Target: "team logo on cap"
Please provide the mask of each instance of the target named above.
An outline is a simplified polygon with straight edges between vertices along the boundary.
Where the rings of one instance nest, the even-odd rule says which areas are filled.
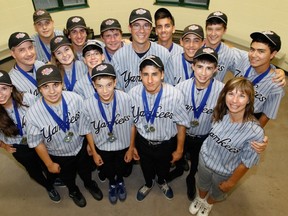
[[[106,69],[107,67],[107,65],[100,65],[95,69],[98,71],[102,71]]]
[[[58,37],[54,39],[55,44],[56,43],[60,43],[63,39],[62,37]]]
[[[23,38],[25,37],[25,33],[18,33],[15,37],[18,39]]]
[[[41,75],[50,75],[53,71],[53,69],[51,68],[46,68],[44,69],[43,69],[41,73],[43,74]]]
[[[214,53],[214,50],[210,48],[205,48],[204,47],[203,52],[209,54]]]
[[[2,77],[4,75],[1,71],[0,73],[0,77]]]
[[[218,16],[222,16],[224,14],[222,12],[218,11],[216,12],[214,12],[213,15]]]
[[[262,33],[266,35],[274,35],[274,32],[270,31],[263,31]]]
[[[36,12],[36,15],[40,16],[44,14],[46,12],[42,10],[40,10]]]
[[[114,20],[108,20],[104,23],[107,25],[112,25],[114,22]]]
[[[195,25],[192,25],[187,28],[190,30],[195,30],[199,29],[199,27]]]
[[[75,23],[77,23],[82,19],[78,17],[74,17],[71,21]]]
[[[143,9],[138,9],[136,12],[136,14],[142,15],[146,13],[147,11]]]

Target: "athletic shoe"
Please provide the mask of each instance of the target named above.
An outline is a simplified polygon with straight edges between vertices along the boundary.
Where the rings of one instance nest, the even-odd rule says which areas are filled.
[[[192,214],[196,214],[204,203],[205,201],[205,199],[201,199],[198,195],[196,197],[192,202],[189,207],[189,212]]]
[[[86,189],[90,192],[94,199],[98,200],[99,201],[103,199],[103,194],[102,192],[95,181],[92,181],[92,185],[88,186],[85,186]]]
[[[110,185],[109,188],[109,200],[111,204],[116,204],[118,198],[117,195],[117,189],[116,185]]]
[[[197,216],[208,216],[213,206],[213,204],[208,204],[206,200],[205,200],[201,207],[200,208],[197,214]]]
[[[86,200],[85,198],[79,190],[78,187],[76,190],[70,193],[69,192],[69,197],[72,198],[72,199],[77,206],[81,207],[85,207],[86,205]]]
[[[124,182],[118,182],[117,187],[117,191],[118,197],[120,201],[124,201],[126,199],[127,195],[126,188]]]
[[[149,193],[153,187],[154,185],[154,180],[153,183],[151,187],[147,187],[146,185],[141,186],[137,193],[136,200],[140,202],[144,200],[144,199]]]
[[[173,196],[173,191],[171,187],[165,182],[165,183],[161,185],[159,183],[158,185],[161,190],[165,196],[168,200],[172,200],[174,195]]]
[[[61,201],[61,198],[58,192],[53,188],[54,189],[52,189],[48,191],[47,191],[50,198],[53,202],[58,203]]]

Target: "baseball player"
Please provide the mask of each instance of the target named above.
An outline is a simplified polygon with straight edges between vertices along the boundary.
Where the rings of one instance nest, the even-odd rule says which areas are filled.
[[[65,86],[65,90],[72,91],[73,91],[76,83],[79,80],[84,76],[87,76],[87,67],[82,61],[76,60],[73,52],[71,44],[68,39],[64,36],[57,36],[53,38],[52,38],[50,42],[50,44],[52,55],[52,60],[51,62],[55,64],[58,67],[62,74]]]
[[[262,32],[255,32],[250,35],[252,39],[250,46],[250,50],[246,56],[237,63],[235,73],[234,71],[235,76],[244,76],[253,83],[255,92],[254,112],[255,116],[259,121],[261,126],[263,127],[267,124],[270,119],[276,119],[277,114],[280,104],[281,100],[284,95],[284,89],[276,83],[272,81],[275,76],[274,66],[269,63],[275,56],[281,47],[281,40],[279,35],[272,31],[264,31]]]
[[[160,8],[155,12],[154,16],[155,24],[155,32],[158,37],[157,43],[167,48],[171,55],[172,56],[178,53],[183,53],[183,48],[177,44],[173,42],[173,34],[175,31],[175,22],[174,18],[168,9],[164,8]]]
[[[34,41],[37,56],[37,60],[41,61],[45,63],[50,62],[51,60],[50,40],[55,36],[62,35],[63,35],[63,32],[59,30],[54,30],[54,22],[49,12],[48,12],[44,9],[37,9],[33,14],[33,16],[34,28],[37,33],[31,36],[31,37]]]
[[[35,96],[28,93],[23,94],[18,91],[15,86],[12,85],[12,82],[7,72],[0,70],[0,116],[1,120],[0,125],[0,147],[5,149],[7,152],[12,153],[13,157],[21,164],[24,166],[30,177],[47,190],[49,196],[52,201],[58,203],[61,199],[59,194],[54,188],[52,179],[48,179],[43,173],[48,171],[44,170],[40,159],[36,153],[34,149],[30,149],[27,144],[26,121],[26,117],[25,117],[27,109],[35,102],[36,98]]]
[[[186,128],[189,127],[188,116],[184,103],[184,99],[182,93],[169,84],[162,83],[164,76],[164,65],[159,57],[153,55],[144,58],[140,65],[140,72],[142,83],[130,90],[129,93],[133,99],[132,109],[135,125],[138,131],[135,143],[137,149],[134,154],[135,158],[140,158],[140,164],[145,180],[145,184],[138,190],[136,199],[141,202],[148,194],[151,191],[157,175],[157,184],[167,199],[171,200],[173,197],[173,191],[166,181],[166,177],[170,169],[170,165],[182,157]],[[175,151],[175,143],[178,144]]]
[[[69,195],[77,206],[82,207],[86,207],[86,200],[75,183],[76,174],[77,172],[84,182],[84,185],[96,200],[101,200],[103,195],[96,182],[92,180],[91,170],[89,158],[85,144],[83,144],[83,137],[79,135],[79,125],[83,104],[82,97],[73,92],[66,91],[62,91],[62,77],[57,67],[53,65],[44,65],[37,70],[36,74],[37,84],[42,96],[27,112],[27,124],[28,144],[30,148],[34,148],[41,159],[44,163],[51,174],[58,173],[61,178],[69,190]]]
[[[28,34],[24,32],[16,32],[11,34],[9,38],[8,45],[11,51],[11,55],[15,60],[15,64],[9,73],[14,86],[21,92],[27,92],[32,94],[38,96],[39,93],[37,87],[37,83],[35,79],[36,77],[36,70],[41,66],[45,64],[40,61],[36,60],[35,48],[33,44],[34,40],[30,38]]]
[[[173,71],[173,73],[170,73],[166,74],[165,78],[165,82],[166,82],[174,86],[181,82],[190,78],[193,77],[193,71],[191,66],[193,61],[193,58],[196,52],[199,48],[203,46],[204,33],[202,27],[196,24],[192,24],[184,28],[184,30],[181,39],[180,38],[180,43],[183,48],[183,52],[175,54],[168,63],[168,65],[169,71]]]
[[[101,45],[97,42],[93,40],[88,40],[84,45],[82,53],[84,58],[84,62],[88,68],[88,72],[87,75],[83,76],[80,80],[76,82],[74,89],[74,91],[85,99],[86,99],[94,95],[95,91],[93,83],[91,79],[92,71],[93,68],[103,62],[105,57],[103,53],[103,50]]]
[[[111,63],[112,59],[113,56],[115,52],[128,43],[128,44],[131,42],[126,40],[122,39],[122,31],[121,26],[118,20],[113,18],[110,18],[103,20],[100,26],[100,32],[101,38],[104,43],[104,48],[105,62],[107,63]]]
[[[131,137],[131,131],[135,129],[133,123],[131,104],[131,97],[126,93],[119,90],[115,90],[116,84],[116,75],[112,65],[106,63],[102,63],[93,68],[91,77],[96,91],[93,97],[88,98],[84,103],[83,113],[83,117],[81,120],[80,130],[82,134],[88,134],[87,138],[94,160],[97,165],[102,167],[101,171],[109,179],[109,200],[112,204],[116,204],[118,197],[120,201],[124,201],[127,195],[123,177],[126,163],[131,161],[133,156],[134,146]]]
[[[133,87],[141,82],[139,71],[139,62],[149,55],[154,55],[159,56],[166,66],[168,60],[170,56],[169,51],[162,46],[155,43],[149,41],[149,37],[151,33],[152,27],[152,19],[150,11],[142,8],[138,8],[133,10],[130,15],[129,20],[129,29],[131,33],[132,39],[132,43],[119,49],[114,55],[111,63],[114,67],[116,72],[117,80],[117,88],[127,92]]]
[[[208,216],[212,208],[214,203],[222,201],[227,197],[227,193],[231,191],[239,181],[252,166],[256,165],[259,160],[259,155],[251,147],[250,142],[253,140],[259,141],[263,140],[264,132],[253,115],[254,91],[252,83],[243,77],[238,77],[228,81],[220,93],[218,101],[213,113],[213,121],[212,128],[202,146],[200,151],[197,178],[197,186],[199,192],[191,204],[189,208],[190,213],[200,216]]]

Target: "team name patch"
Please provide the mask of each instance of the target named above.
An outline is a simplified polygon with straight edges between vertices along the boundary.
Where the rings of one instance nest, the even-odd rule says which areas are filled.
[[[40,11],[37,11],[36,15],[40,16],[44,14],[45,12],[42,10],[38,10]]]
[[[96,70],[98,71],[102,71],[106,69],[107,67],[107,65],[101,65],[97,67]]]
[[[4,74],[0,72],[0,76],[1,78]]]
[[[192,25],[187,28],[190,30],[195,30],[199,29],[199,27],[195,25]]]
[[[114,22],[114,20],[108,20],[104,23],[107,25],[112,25]]]
[[[44,68],[46,69],[42,70],[41,74],[42,72],[42,75],[50,75],[53,71],[53,69],[51,68]]]
[[[18,39],[23,38],[25,37],[25,33],[18,33],[15,37]]]
[[[214,52],[213,49],[209,48],[204,48],[203,51],[205,53],[210,54]]]
[[[215,12],[214,11],[213,15],[218,16],[224,15],[223,14],[223,13],[219,11]]]
[[[136,14],[142,15],[146,13],[147,11],[143,9],[138,9],[136,12]]]
[[[78,17],[74,17],[71,21],[75,23],[77,23],[82,19]]]
[[[62,37],[58,37],[54,39],[55,44],[56,43],[60,43],[63,39]]]

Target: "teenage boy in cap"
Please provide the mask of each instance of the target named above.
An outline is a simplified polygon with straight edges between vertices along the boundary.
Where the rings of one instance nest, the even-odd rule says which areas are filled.
[[[100,26],[100,30],[101,38],[104,43],[104,48],[103,48],[105,56],[105,62],[110,63],[111,63],[114,53],[122,47],[127,43],[127,40],[123,40],[122,37],[122,31],[121,26],[118,20],[113,18],[110,18],[103,20]]]
[[[127,195],[123,177],[126,169],[126,164],[132,160],[134,148],[134,139],[131,138],[132,130],[134,130],[131,105],[131,98],[127,93],[115,89],[116,85],[116,75],[112,65],[106,63],[102,63],[93,68],[91,77],[96,91],[94,96],[84,101],[83,116],[81,120],[80,132],[86,135],[93,157],[94,161],[98,166],[102,167],[101,170],[108,179],[109,181],[109,201],[113,204],[117,203],[117,199],[124,201]]]
[[[277,114],[280,104],[281,100],[284,95],[284,89],[276,83],[272,81],[276,75],[273,68],[274,66],[270,63],[280,49],[281,47],[281,40],[279,35],[272,31],[264,31],[260,32],[255,32],[250,35],[252,41],[250,45],[250,49],[248,53],[248,60],[247,55],[236,63],[235,72],[234,71],[235,76],[244,76],[253,83],[255,92],[254,111],[254,116],[258,119],[261,126],[264,127],[268,123],[269,119],[276,119]]]
[[[101,200],[103,195],[96,182],[92,180],[91,168],[87,151],[87,147],[83,142],[83,137],[79,135],[79,126],[83,105],[83,101],[81,97],[74,92],[62,91],[62,77],[57,67],[53,65],[44,65],[38,69],[36,74],[37,84],[42,96],[34,105],[30,107],[27,113],[27,124],[28,144],[30,148],[34,148],[48,169],[51,174],[58,174],[69,190],[69,195],[77,206],[82,207],[86,206],[86,201],[75,182],[77,172],[83,181],[85,186],[96,200]]]
[[[35,43],[36,52],[37,56],[37,60],[41,61],[45,63],[50,62],[51,58],[50,41],[53,37],[59,35],[63,35],[63,32],[59,30],[54,30],[54,22],[49,12],[48,12],[44,9],[37,9],[33,14],[33,16],[34,28],[37,33],[31,36]]]
[[[101,44],[100,44],[94,40],[88,40],[85,44],[82,51],[83,59],[88,69],[88,73],[79,80],[76,83],[73,91],[80,95],[84,99],[86,99],[94,95],[95,92],[92,80],[91,81],[92,70],[94,67],[100,64],[104,61],[105,55],[104,57],[103,50]]]
[[[154,16],[155,24],[155,32],[158,37],[157,43],[167,48],[171,55],[171,56],[176,54],[179,53],[183,53],[183,48],[179,45],[173,42],[173,34],[175,31],[175,22],[174,18],[170,12],[170,11],[165,8],[160,8],[155,12]]]
[[[173,73],[166,74],[165,78],[165,82],[166,82],[174,86],[181,82],[190,78],[193,77],[193,71],[191,66],[193,61],[194,55],[199,48],[203,46],[204,35],[203,28],[199,25],[195,24],[191,24],[184,28],[184,29],[180,42],[184,52],[180,53],[177,54],[173,56],[168,64],[169,71],[173,71]]]
[[[223,35],[226,33],[227,27],[228,19],[226,14],[220,11],[216,11],[208,15],[206,22],[206,35],[205,46],[211,47],[217,51],[219,60],[218,63],[218,71],[215,77],[218,81],[223,81],[227,71],[235,71],[235,64],[241,59],[246,56],[247,56],[247,52],[234,48],[229,48],[226,44],[222,42]],[[281,86],[283,86],[286,84],[285,75],[284,71],[280,69],[276,69],[276,76],[272,80],[277,83]]]
[[[11,50],[11,55],[15,60],[15,64],[9,73],[14,86],[21,92],[27,92],[32,94],[36,96],[39,94],[37,87],[36,76],[36,70],[41,66],[45,64],[40,61],[36,60],[36,54],[34,44],[33,45],[34,40],[30,38],[28,34],[24,32],[16,32],[11,34],[8,42],[9,49]]]
[[[165,65],[166,65],[170,55],[168,50],[162,46],[161,46],[156,43],[150,42],[149,39],[152,29],[152,18],[149,10],[141,8],[137,8],[132,11],[129,18],[129,25],[128,27],[131,33],[132,39],[132,43],[119,49],[114,55],[111,63],[114,67],[116,72],[117,80],[117,88],[123,90],[127,92],[133,87],[141,82],[141,78],[139,72],[139,62],[145,58],[145,57],[153,54],[159,56]]]
[[[141,202],[148,194],[152,190],[157,175],[157,184],[167,199],[171,200],[173,197],[173,192],[171,188],[167,183],[166,180],[171,164],[178,160],[182,157],[186,131],[186,127],[189,127],[188,115],[184,103],[184,99],[182,93],[177,89],[168,84],[162,83],[164,76],[164,65],[159,57],[153,55],[145,58],[140,62],[140,75],[143,83],[136,86],[129,91],[130,96],[133,98],[132,111],[137,132],[135,144],[137,149],[134,153],[135,159],[140,157],[140,164],[145,180],[145,184],[138,190],[136,199]],[[178,144],[175,150],[175,143]]]

